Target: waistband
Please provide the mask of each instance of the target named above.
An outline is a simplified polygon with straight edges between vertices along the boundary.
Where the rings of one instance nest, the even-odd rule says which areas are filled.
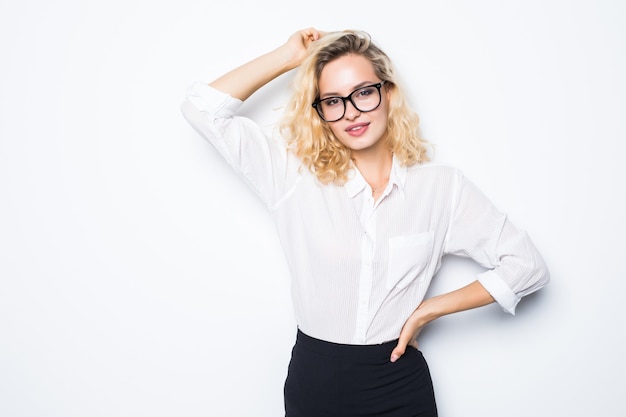
[[[370,360],[379,359],[388,361],[391,353],[398,343],[398,339],[379,344],[367,345],[357,345],[336,343],[317,339],[307,335],[298,329],[296,340],[296,347],[311,351],[324,356],[334,356],[349,357],[355,360],[361,359]]]

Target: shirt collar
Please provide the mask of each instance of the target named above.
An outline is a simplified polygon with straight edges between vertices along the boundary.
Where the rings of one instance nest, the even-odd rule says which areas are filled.
[[[403,198],[405,197],[405,189],[404,191],[408,168],[405,166],[400,164],[395,155],[393,155],[389,182],[397,187]],[[349,197],[353,198],[361,192],[368,184],[356,166],[353,166],[349,174],[349,178],[345,185],[345,189]]]

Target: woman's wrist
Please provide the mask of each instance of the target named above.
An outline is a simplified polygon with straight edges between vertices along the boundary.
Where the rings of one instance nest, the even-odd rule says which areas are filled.
[[[275,57],[276,61],[279,65],[278,71],[281,73],[287,72],[298,67],[301,63],[303,59],[302,53],[297,50],[289,43],[285,43],[277,48],[270,53]]]
[[[442,296],[437,296],[424,300],[420,305],[417,310],[420,312],[420,316],[423,322],[422,325],[425,325],[429,323],[446,314],[445,310],[442,304]]]

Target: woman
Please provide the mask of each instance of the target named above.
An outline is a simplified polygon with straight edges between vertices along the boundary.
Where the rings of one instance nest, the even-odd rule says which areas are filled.
[[[418,118],[405,102],[389,57],[374,44],[366,33],[351,31],[325,33],[308,28],[294,34],[281,46],[207,84],[193,84],[181,111],[194,128],[209,140],[264,201],[276,222],[292,276],[292,296],[298,330],[285,385],[285,405],[287,417],[314,416],[437,416],[436,403],[427,365],[415,340],[423,326],[441,316],[497,302],[512,315],[520,298],[544,286],[548,280],[547,268],[526,234],[515,227],[456,169],[428,161],[426,142],[419,137]],[[235,114],[240,104],[258,89],[281,74],[298,67],[293,91],[277,136],[269,138],[256,124]],[[449,293],[423,300],[444,253],[470,257],[488,269],[472,283]]]

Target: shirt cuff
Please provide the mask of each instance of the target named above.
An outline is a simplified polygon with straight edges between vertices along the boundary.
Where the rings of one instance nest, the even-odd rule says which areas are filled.
[[[516,306],[521,299],[521,298],[517,296],[499,276],[496,271],[490,270],[478,275],[478,280],[481,284],[490,294],[503,309],[507,313],[514,315]]]

